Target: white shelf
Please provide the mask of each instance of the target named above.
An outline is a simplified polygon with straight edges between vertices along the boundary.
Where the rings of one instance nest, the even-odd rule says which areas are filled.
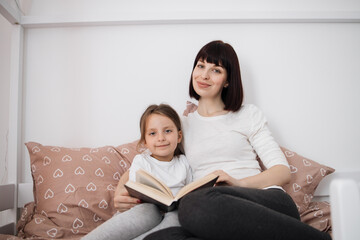
[[[114,25],[129,25],[160,24],[197,24],[220,23],[360,23],[360,12],[356,11],[352,12],[347,11],[345,12],[296,12],[292,11],[280,12],[255,12],[251,11],[241,12],[200,12],[194,11],[192,12],[130,12],[111,15],[71,16],[21,16],[21,25],[26,28],[49,27],[85,26]]]

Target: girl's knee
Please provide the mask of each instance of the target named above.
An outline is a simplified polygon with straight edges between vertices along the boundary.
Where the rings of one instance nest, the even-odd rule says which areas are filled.
[[[149,203],[143,203],[136,206],[129,210],[128,210],[130,214],[131,211],[131,215],[134,216],[140,216],[145,219],[148,219],[152,221],[156,221],[160,222],[162,220],[163,216],[163,215],[159,210],[156,205]]]

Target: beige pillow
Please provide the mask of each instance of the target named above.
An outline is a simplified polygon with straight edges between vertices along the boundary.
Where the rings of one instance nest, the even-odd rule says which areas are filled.
[[[301,221],[321,231],[331,233],[332,231],[332,227],[330,209],[331,211],[330,205],[328,202],[324,201],[320,202],[311,202],[308,207],[301,215]]]
[[[113,197],[118,182],[122,174],[129,168],[133,158],[137,153],[136,146],[137,142],[133,142],[116,147],[108,146],[96,148],[68,148],[53,146],[44,146],[35,142],[30,142],[26,144],[29,152],[31,165],[31,171],[34,184],[34,196],[35,202],[34,211],[29,221],[26,214],[20,219],[28,220],[22,232],[25,237],[36,236],[42,238],[66,238],[79,237],[83,236],[102,223],[111,217],[116,211],[113,206]]]
[[[283,186],[286,192],[292,197],[296,204],[298,208],[300,214],[305,211],[308,207],[313,197],[313,195],[318,185],[323,178],[328,175],[334,172],[335,169],[318,163],[312,160],[305,158],[302,156],[283,147],[281,148],[285,155],[290,166],[291,176],[291,182]]]

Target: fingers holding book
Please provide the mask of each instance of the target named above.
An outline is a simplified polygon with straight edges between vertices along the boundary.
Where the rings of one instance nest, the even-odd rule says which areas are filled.
[[[238,180],[232,177],[224,171],[222,170],[217,170],[211,173],[218,176],[219,176],[216,182],[216,186],[221,186],[225,185],[234,186],[238,185]]]
[[[118,189],[115,194],[114,199],[114,207],[120,212],[124,212],[141,203],[141,202],[142,201],[137,198],[131,197],[125,187],[121,188],[118,188]]]

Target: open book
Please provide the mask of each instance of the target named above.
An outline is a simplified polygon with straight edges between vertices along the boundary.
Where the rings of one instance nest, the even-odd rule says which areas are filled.
[[[156,205],[162,210],[166,212],[174,210],[177,206],[179,200],[188,193],[197,189],[214,186],[218,176],[213,174],[210,174],[202,178],[196,180],[192,182],[180,189],[178,193],[174,197],[169,187],[162,181],[144,170],[141,169],[136,172],[136,182],[128,181],[125,186],[130,195],[139,199],[145,202],[152,203]]]

